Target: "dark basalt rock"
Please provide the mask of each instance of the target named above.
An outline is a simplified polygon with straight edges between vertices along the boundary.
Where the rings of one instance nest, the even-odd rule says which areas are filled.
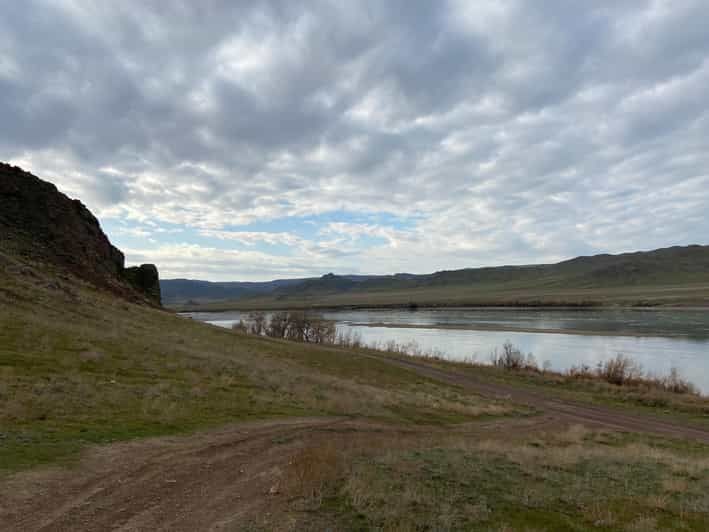
[[[137,296],[146,298],[153,304],[160,304],[159,286],[155,287],[158,275],[155,266],[141,265],[139,275],[125,269],[123,253],[111,244],[97,220],[84,204],[77,200],[72,200],[62,193],[53,185],[17,167],[0,162],[0,248],[22,257],[59,266],[75,276],[133,299]]]
[[[160,304],[161,300],[161,292],[158,271],[155,265],[151,264],[144,264],[140,266],[126,268],[123,273],[125,278],[142,293],[146,294],[153,302]]]

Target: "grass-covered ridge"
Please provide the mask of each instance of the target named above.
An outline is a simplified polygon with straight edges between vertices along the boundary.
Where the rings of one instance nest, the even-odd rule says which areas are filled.
[[[0,253],[0,494],[31,502],[29,486],[38,486],[55,497],[35,514],[59,512],[65,520],[88,524],[111,510],[115,526],[131,515],[176,516],[156,501],[154,514],[140,505],[145,495],[184,493],[178,504],[199,504],[216,523],[224,516],[207,512],[212,499],[198,498],[218,478],[220,494],[253,487],[238,525],[247,530],[705,530],[709,519],[709,446],[698,442],[578,427],[548,411],[505,394],[479,395],[459,379],[550,392],[560,401],[613,404],[613,408],[636,412],[638,405],[615,395],[614,388],[589,380],[556,380],[558,376],[531,371],[512,371],[432,360],[416,360],[426,368],[445,371],[451,380],[438,379],[432,372],[406,369],[412,357],[344,346],[323,346],[251,336],[178,317],[166,311],[130,303],[38,264],[23,264]],[[659,408],[693,418],[702,417],[706,401],[690,394],[674,394],[678,399]],[[7,506],[0,508],[0,524],[21,522],[25,513]],[[288,423],[313,418],[324,421],[320,428],[289,430]],[[72,493],[91,498],[91,503],[72,506]],[[211,435],[226,425],[235,427],[231,437]],[[74,490],[63,500],[64,483],[51,480],[56,473]],[[223,512],[242,512],[239,498]],[[188,433],[193,436],[176,438],[140,438]],[[162,463],[160,455],[170,452],[174,459]],[[657,407],[645,403],[640,410],[648,413]],[[133,444],[148,455],[129,452]],[[96,461],[106,449],[108,460]],[[258,424],[268,425],[258,437]],[[130,515],[119,515],[126,504]]]
[[[87,444],[190,431],[234,421],[300,415],[333,415],[362,416],[402,423],[454,423],[483,416],[512,414],[513,408],[482,399],[372,359],[365,363],[342,351],[237,335],[229,331],[184,319],[167,312],[129,303],[64,276],[63,280],[36,265],[18,264],[5,256],[0,276],[0,410],[0,470],[17,469],[72,455]]]
[[[237,299],[229,283],[213,284],[196,281],[167,281],[163,283],[166,301],[176,308],[187,310],[266,309],[354,306],[363,307],[409,306],[487,306],[504,305],[527,306],[602,306],[610,305],[647,306],[671,305],[709,306],[709,246],[680,246],[646,252],[580,257],[555,264],[477,268],[438,272],[424,275],[342,276],[329,274],[317,279],[305,279],[293,284],[271,287],[268,292],[243,286]]]

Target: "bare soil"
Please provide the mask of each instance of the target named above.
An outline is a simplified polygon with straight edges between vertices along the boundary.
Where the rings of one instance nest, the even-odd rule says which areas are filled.
[[[378,445],[382,442],[431,441],[456,433],[465,437],[504,438],[527,438],[530,432],[560,430],[570,425],[655,434],[709,443],[709,431],[648,416],[623,412],[612,408],[562,401],[543,394],[485,382],[453,370],[438,369],[424,362],[373,355],[377,358],[488,397],[500,398],[534,407],[541,414],[528,418],[504,419],[466,424],[454,428],[394,426],[361,419],[341,418],[296,418],[243,423],[184,437],[155,438],[97,447],[88,452],[74,466],[43,469],[15,474],[0,483],[0,531],[168,531],[290,530],[303,529],[303,522],[297,522],[289,508],[292,498],[287,485],[289,468],[294,456],[303,449],[332,444],[336,447]]]

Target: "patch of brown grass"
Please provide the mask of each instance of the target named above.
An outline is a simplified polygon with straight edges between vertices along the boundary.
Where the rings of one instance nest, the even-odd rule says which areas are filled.
[[[54,456],[73,454],[87,442],[102,442],[195,430],[237,420],[292,415],[341,415],[370,417],[398,422],[444,424],[473,420],[482,416],[511,414],[521,411],[512,405],[487,400],[423,378],[410,371],[334,348],[248,336],[175,316],[167,312],[131,304],[71,279],[61,281],[72,288],[72,295],[46,289],[45,277],[15,277],[0,269],[0,284],[8,294],[22,294],[9,305],[0,304],[0,424],[7,437],[0,441],[0,462],[15,468],[51,461]]]
[[[284,483],[290,494],[316,502],[316,506],[320,506],[323,495],[329,484],[334,482],[344,473],[346,465],[346,453],[340,449],[332,442],[328,442],[314,446],[305,447],[292,456],[288,463]]]

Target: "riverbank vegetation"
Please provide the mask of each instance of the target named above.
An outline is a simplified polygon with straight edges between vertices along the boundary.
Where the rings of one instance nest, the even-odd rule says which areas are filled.
[[[533,373],[573,380],[598,381],[617,386],[678,394],[699,395],[698,389],[673,367],[667,375],[657,375],[645,372],[640,363],[621,353],[612,358],[600,362],[594,367],[584,364],[576,365],[565,371],[554,371],[547,362],[541,368],[533,353],[524,353],[509,341],[490,353],[489,366],[506,371]],[[350,349],[362,349],[402,356],[408,356],[446,362],[446,356],[434,350],[424,351],[416,342],[398,343],[392,340],[384,343],[365,344],[358,333],[349,330],[337,332],[335,323],[303,311],[279,311],[269,315],[261,312],[252,313],[231,328],[238,332],[307,343],[325,344]],[[474,359],[464,359],[462,363],[474,366],[487,365]]]

